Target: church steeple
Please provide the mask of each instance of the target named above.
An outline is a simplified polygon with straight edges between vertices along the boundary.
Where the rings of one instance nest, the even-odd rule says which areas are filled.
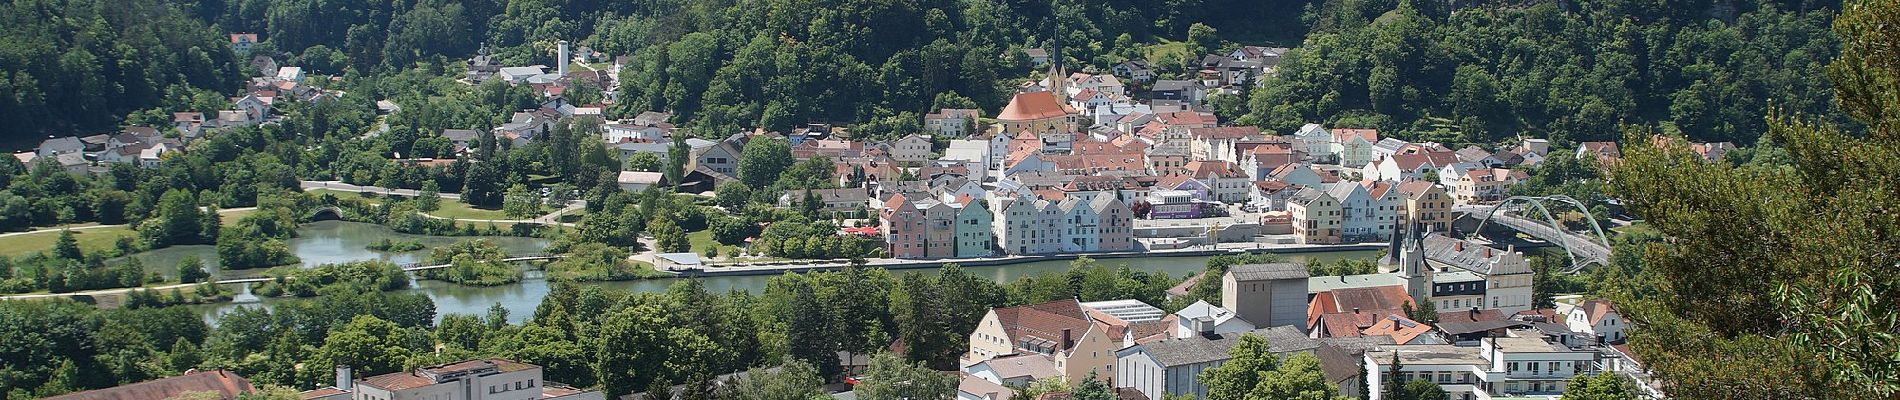
[[[1423,242],[1425,234],[1424,227],[1420,224],[1414,221],[1412,228],[1407,232],[1399,258],[1399,275],[1406,280],[1407,292],[1417,304],[1427,304],[1430,300],[1433,287],[1433,277],[1434,271],[1426,263]]]
[[[1065,99],[1069,96],[1065,92],[1067,75],[1065,70],[1062,40],[1058,23],[1052,31],[1052,41],[1048,77],[1051,83],[1049,90],[1059,99]]]
[[[1404,224],[1395,221],[1393,225],[1393,232],[1390,237],[1386,253],[1379,261],[1380,267],[1389,266],[1393,266],[1396,270],[1400,262],[1400,255],[1403,250],[1401,245],[1404,241],[1405,235]]]

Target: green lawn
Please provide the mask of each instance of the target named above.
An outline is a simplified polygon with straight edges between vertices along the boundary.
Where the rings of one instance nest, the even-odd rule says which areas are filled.
[[[687,236],[693,253],[704,255],[705,250],[713,246],[728,247],[733,247],[723,245],[712,239],[710,229],[687,233]],[[722,248],[721,255],[725,254]]]
[[[221,222],[227,225],[231,224],[240,219],[251,214],[255,213],[256,209],[252,208],[251,209],[235,210],[219,210]]]
[[[15,257],[50,250],[56,242],[61,229],[51,229],[33,233],[0,238],[0,256]],[[127,226],[113,226],[115,227],[99,228],[72,231],[82,250],[89,252],[108,250],[114,248],[116,240],[120,237],[135,236],[135,232]]]
[[[457,219],[490,220],[504,220],[513,219],[500,209],[487,209],[474,207],[459,201],[445,199],[439,203],[439,210],[427,213],[438,217]]]
[[[1147,59],[1151,62],[1160,62],[1163,60],[1184,60],[1194,55],[1188,54],[1187,42],[1180,42],[1164,39],[1163,38],[1160,42],[1149,46],[1145,52]]]

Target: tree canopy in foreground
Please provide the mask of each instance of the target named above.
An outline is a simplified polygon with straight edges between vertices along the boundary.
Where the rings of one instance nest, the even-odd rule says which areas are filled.
[[[1642,332],[1632,336],[1634,349],[1656,374],[1672,397],[1745,399],[1844,398],[1890,398],[1900,394],[1900,310],[1900,276],[1890,271],[1900,260],[1900,140],[1900,41],[1900,3],[1892,0],[1849,1],[1833,27],[1842,39],[1842,54],[1827,69],[1840,108],[1863,127],[1845,126],[1804,115],[1770,114],[1768,138],[1787,149],[1792,165],[1783,168],[1702,163],[1679,141],[1631,135],[1625,159],[1611,169],[1612,191],[1670,240],[1646,247],[1636,281],[1617,296],[1620,309]]]

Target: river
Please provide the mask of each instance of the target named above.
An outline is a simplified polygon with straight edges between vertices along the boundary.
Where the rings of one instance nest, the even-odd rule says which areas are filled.
[[[289,243],[291,249],[308,266],[330,263],[378,259],[401,263],[417,261],[427,256],[427,250],[404,253],[383,253],[366,250],[365,246],[385,238],[396,240],[415,240],[432,247],[468,240],[485,239],[495,241],[511,254],[540,252],[547,244],[546,239],[511,237],[442,237],[401,234],[379,225],[336,221],[326,221],[304,225]],[[451,313],[480,315],[497,302],[508,309],[511,322],[519,323],[530,315],[550,289],[549,282],[530,274],[529,278],[518,284],[493,287],[475,287],[430,280],[416,281],[411,291],[426,295],[434,300],[438,316]],[[1164,272],[1177,277],[1200,271],[1209,256],[1122,258],[1102,260],[1103,264],[1113,266],[1126,265],[1139,270]],[[152,271],[174,275],[177,260],[187,255],[197,255],[209,265],[215,265],[216,253],[211,246],[180,246],[135,255]],[[996,266],[966,267],[969,271],[1003,283],[1025,276],[1066,271],[1070,262],[1062,260]],[[722,292],[734,289],[755,292],[763,288],[770,276],[721,276],[701,278],[709,291]],[[671,279],[586,283],[607,288],[649,292],[662,291],[675,281]],[[1376,251],[1340,251],[1284,255],[1289,261],[1302,263],[1309,259],[1328,261],[1345,258],[1369,258],[1378,256]],[[212,321],[228,310],[247,305],[225,303],[192,306]],[[300,299],[272,298],[261,301],[263,305]]]

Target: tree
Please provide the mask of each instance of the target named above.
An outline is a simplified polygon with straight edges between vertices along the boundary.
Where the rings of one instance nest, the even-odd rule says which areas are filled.
[[[171,370],[180,372],[195,368],[205,360],[198,347],[185,337],[179,337],[173,341],[167,355],[167,361]]]
[[[668,147],[667,160],[664,172],[664,182],[677,185],[683,179],[687,172],[685,168],[690,159],[690,147],[685,143],[686,135],[674,134],[672,144]]]
[[[411,346],[416,344],[409,340],[405,329],[392,322],[367,315],[357,315],[346,324],[329,333],[316,353],[315,365],[350,365],[359,373],[367,376],[399,371],[405,366],[409,358],[417,354],[417,350]]]
[[[727,181],[717,185],[715,192],[715,200],[717,204],[724,208],[729,212],[736,212],[742,210],[749,200],[752,195],[752,189],[743,182],[737,181]]]
[[[79,247],[74,235],[70,229],[62,229],[57,237],[54,248],[54,256],[62,259],[78,261],[84,259],[82,251]]]
[[[639,152],[631,155],[627,158],[626,165],[627,170],[645,172],[661,172],[663,167],[662,162],[658,154],[649,152]]]
[[[1077,384],[1071,393],[1071,399],[1078,400],[1114,400],[1118,398],[1114,389],[1109,387],[1106,382],[1100,379],[1095,371],[1091,370],[1084,380]]]
[[[508,217],[516,219],[527,219],[538,215],[541,204],[539,196],[528,190],[527,186],[520,184],[514,184],[504,193],[503,211]]]
[[[1878,177],[1900,176],[1900,86],[1900,55],[1892,52],[1892,29],[1900,19],[1887,2],[1849,1],[1833,24],[1842,44],[1840,56],[1826,69],[1840,109],[1865,130],[1799,114],[1769,113],[1767,139],[1787,149],[1792,168],[1765,168],[1701,162],[1679,136],[1661,141],[1640,130],[1625,135],[1625,159],[1610,168],[1610,191],[1668,240],[1646,245],[1638,275],[1609,296],[1632,325],[1645,328],[1631,339],[1631,347],[1667,386],[1671,398],[1884,398],[1900,394],[1900,338],[1890,334],[1900,328],[1900,310],[1889,305],[1900,296],[1900,277],[1888,272],[1900,247],[1900,220],[1884,216],[1900,205],[1900,181]],[[1708,215],[1724,215],[1720,221],[1697,220]]]
[[[205,281],[210,275],[199,258],[193,255],[188,255],[179,259],[176,267],[180,283],[193,283]]]
[[[675,222],[667,218],[657,218],[650,222],[649,231],[654,236],[656,251],[668,253],[682,253],[690,251],[690,243],[685,233]]]
[[[718,387],[714,398],[737,400],[806,400],[825,397],[822,387],[824,382],[813,367],[801,362],[789,361],[772,370],[756,368],[748,371],[744,376]]]
[[[1400,390],[1399,400],[1450,400],[1449,394],[1438,384],[1426,379],[1408,380]]]
[[[1347,400],[1345,396],[1338,396],[1339,388],[1328,381],[1317,357],[1307,351],[1284,358],[1278,367],[1272,371],[1261,373],[1259,383],[1251,390],[1249,398],[1260,399],[1326,399]]]
[[[1620,375],[1606,372],[1593,375],[1577,375],[1571,379],[1560,400],[1634,400],[1639,398],[1631,388],[1631,383]]]
[[[440,201],[439,186],[434,179],[424,180],[419,193],[415,200],[416,210],[424,212],[432,212],[439,209]]]
[[[591,344],[595,351],[593,368],[603,391],[611,398],[617,398],[633,392],[638,388],[645,388],[660,375],[668,358],[666,331],[667,322],[661,310],[650,304],[638,304],[616,311],[604,319],[597,338]]]
[[[899,357],[886,353],[881,353],[873,356],[862,384],[858,385],[855,390],[868,399],[947,399],[954,398],[958,380],[952,375],[946,375],[926,367],[921,363],[910,363]]]
[[[1219,50],[1220,46],[1220,39],[1215,28],[1201,23],[1197,22],[1189,26],[1187,33],[1187,41],[1190,46],[1189,50],[1190,54],[1196,57]]]
[[[783,172],[795,162],[791,155],[789,142],[775,138],[764,138],[749,141],[742,150],[738,164],[738,178],[749,187],[766,187],[778,180]]]
[[[790,355],[796,360],[815,366],[819,375],[828,379],[835,378],[842,370],[837,353],[840,349],[835,311],[830,304],[820,301],[810,284],[792,284],[791,310],[799,310],[788,317],[786,332]]]
[[[175,244],[198,244],[207,242],[202,235],[202,225],[201,210],[191,192],[181,189],[173,189],[164,193],[160,198],[156,213],[153,218],[149,218],[139,226],[139,231],[149,247],[155,248],[169,246]]]
[[[1250,394],[1265,376],[1261,373],[1279,368],[1279,360],[1270,350],[1267,340],[1258,335],[1246,334],[1229,351],[1229,360],[1216,368],[1203,371],[1200,377],[1207,388],[1207,400],[1238,400],[1249,399]]]

